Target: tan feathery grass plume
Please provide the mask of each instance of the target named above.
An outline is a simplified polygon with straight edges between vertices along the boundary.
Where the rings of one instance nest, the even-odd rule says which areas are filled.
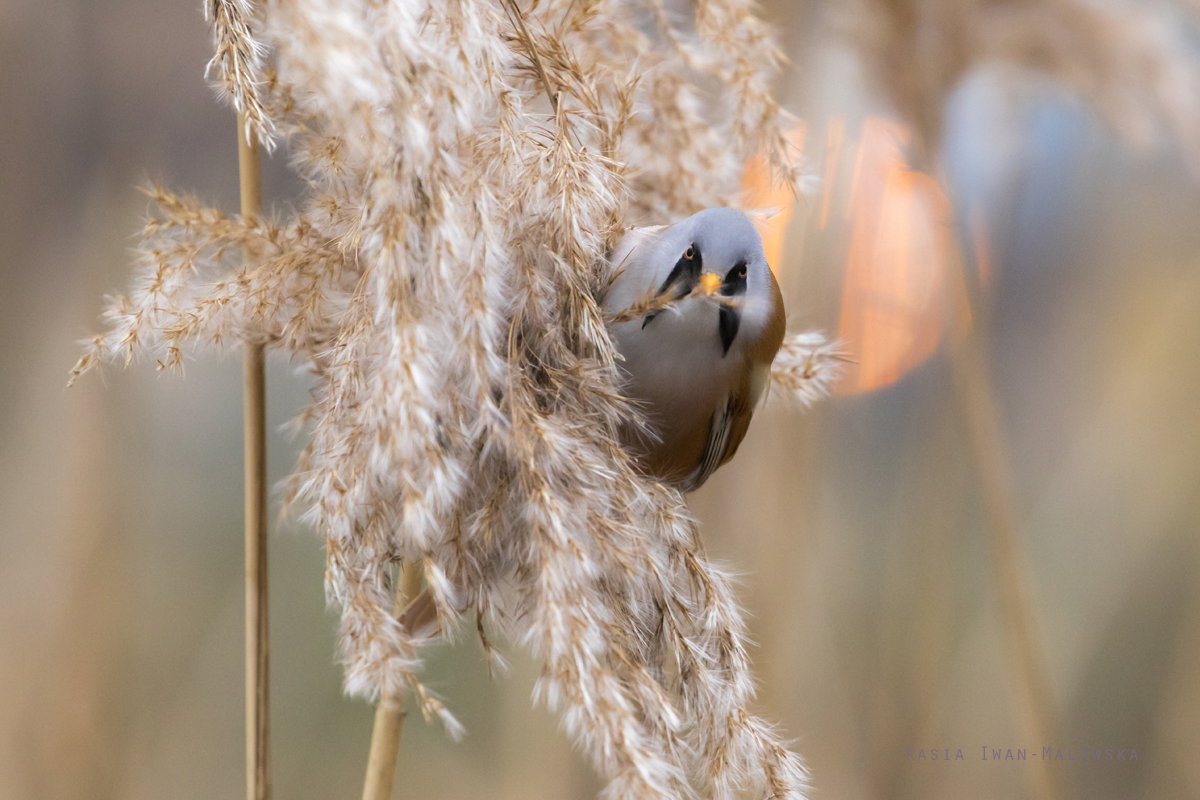
[[[218,55],[247,103],[260,91],[262,113],[286,140],[309,187],[302,208],[284,222],[234,217],[157,186],[150,190],[159,211],[146,227],[132,290],[107,305],[107,331],[90,342],[75,374],[105,360],[147,355],[174,370],[187,343],[259,342],[310,363],[315,396],[303,419],[312,437],[290,481],[291,497],[326,537],[328,596],[341,609],[340,642],[348,692],[365,697],[412,688],[424,712],[456,728],[452,715],[418,682],[419,654],[433,627],[411,632],[391,614],[395,562],[420,563],[443,630],[473,611],[481,627],[507,626],[545,662],[539,690],[610,782],[606,796],[635,798],[764,796],[800,799],[806,780],[802,762],[749,706],[753,694],[743,619],[726,574],[704,556],[694,521],[678,492],[643,477],[618,443],[618,431],[640,414],[621,394],[612,339],[599,300],[615,269],[605,256],[628,224],[662,223],[737,198],[741,166],[750,153],[764,148],[778,176],[795,181],[786,145],[790,125],[767,90],[778,56],[768,31],[741,0],[702,0],[691,15],[653,0],[545,0],[523,10],[516,2],[344,2],[340,0],[277,0],[261,10],[256,40],[271,49],[274,72],[265,82],[233,56],[251,45],[218,32]],[[785,348],[781,384],[803,398],[823,391],[834,363],[811,336]],[[255,12],[241,0],[213,6],[243,23]],[[226,257],[243,248],[256,256],[248,268]]]
[[[205,0],[205,19],[211,23],[214,42],[214,55],[206,67],[206,76],[216,72],[215,86],[229,97],[235,109],[245,116],[245,136],[257,135],[259,141],[270,151],[274,147],[274,124],[261,99],[262,72],[266,49],[254,36],[251,29],[253,10],[248,0]]]
[[[823,333],[816,330],[787,336],[772,365],[771,373],[772,389],[783,392],[803,407],[807,407],[830,394],[834,383],[841,375],[843,365],[847,360],[840,343],[828,341]]]

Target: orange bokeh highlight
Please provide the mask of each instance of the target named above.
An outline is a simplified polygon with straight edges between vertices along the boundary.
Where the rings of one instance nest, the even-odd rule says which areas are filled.
[[[793,213],[796,198],[789,186],[778,184],[772,180],[769,164],[765,154],[759,152],[747,162],[742,175],[743,207],[750,212],[759,211],[759,214],[750,213],[761,238],[768,264],[776,274],[780,275],[780,266],[787,228]],[[797,154],[803,150],[806,130],[804,121],[799,121],[789,134],[790,145]]]
[[[826,155],[822,183],[823,190],[819,220],[819,228],[824,229],[827,225],[830,205],[844,142],[844,119],[840,117],[833,117],[828,122],[826,138]]]
[[[992,270],[990,241],[987,229],[984,213],[981,207],[977,205],[972,207],[969,216],[970,230],[972,241],[973,252],[981,286],[987,286],[991,280]]]
[[[881,118],[868,118],[864,123],[852,177],[847,214],[851,232],[837,335],[852,361],[835,391],[848,394],[874,390],[891,384],[931,355],[947,332],[963,331],[970,317],[960,269],[961,261],[951,226],[952,210],[943,190],[932,177],[909,168],[902,153],[910,134],[904,126]]]
[[[837,336],[850,360],[835,391],[840,394],[864,393],[890,385],[932,355],[945,338],[956,338],[969,328],[971,315],[962,273],[962,255],[953,230],[953,212],[947,197],[936,179],[909,167],[903,155],[912,133],[898,122],[872,116],[864,120],[852,167],[844,219],[830,212],[846,164],[843,155],[848,143],[844,118],[834,116],[827,124],[818,225],[821,230],[850,231]],[[759,154],[748,161],[743,176],[744,207],[750,211],[762,238],[768,264],[778,275],[787,231],[796,199],[787,187],[773,184],[766,156]],[[982,216],[974,213],[969,221],[972,249],[985,285],[991,272],[990,251]],[[806,127],[801,121],[791,133],[791,145],[802,152]]]

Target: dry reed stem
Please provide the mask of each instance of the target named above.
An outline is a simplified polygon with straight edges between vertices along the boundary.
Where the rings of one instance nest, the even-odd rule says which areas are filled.
[[[363,800],[388,800],[392,795],[398,754],[406,711],[406,691],[383,693],[377,705],[363,792]],[[397,585],[394,613],[404,621],[402,612],[429,595],[421,593],[422,575],[421,564],[412,561],[404,566]]]
[[[1015,693],[1019,731],[1022,740],[1053,746],[1060,731],[1050,683],[1028,568],[1020,537],[1020,528],[1015,509],[1014,492],[989,373],[986,349],[978,323],[953,352],[952,358],[957,394],[976,470],[997,584],[1005,641]],[[1032,789],[1037,800],[1065,800],[1070,796],[1065,775],[1055,770],[1051,761],[1035,760],[1030,762]]]
[[[527,27],[524,16],[515,0],[500,0],[506,13],[519,34],[521,41],[527,52],[550,103],[552,111],[557,113],[558,107],[558,92],[547,75],[543,63]]]
[[[246,341],[244,359],[244,429],[245,579],[247,800],[269,800],[271,793],[269,749],[269,656],[268,619],[265,394],[264,353],[262,344]],[[261,174],[260,149],[252,134],[247,134],[245,115],[239,113],[239,172],[242,215],[247,218],[257,217],[261,204]],[[247,269],[254,255],[247,248],[243,252],[243,263]]]
[[[631,321],[648,314],[671,309],[688,300],[702,298],[718,304],[733,307],[740,305],[740,299],[721,295],[719,282],[701,280],[691,291],[681,296],[673,296],[670,292],[658,293],[652,290],[624,309],[614,314],[606,316],[605,321],[610,324],[614,324]]]

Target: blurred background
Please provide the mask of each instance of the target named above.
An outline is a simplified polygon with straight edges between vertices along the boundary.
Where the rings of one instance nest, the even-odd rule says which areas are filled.
[[[793,738],[812,769],[815,798],[1200,798],[1200,191],[1181,124],[1157,138],[1138,101],[1157,96],[1175,123],[1200,101],[1178,80],[1165,91],[1105,65],[1134,26],[1105,31],[1082,76],[1035,49],[992,47],[993,58],[932,70],[947,27],[969,4],[772,2],[765,5],[791,61],[779,83],[780,97],[801,121],[795,138],[822,185],[793,207],[747,171],[748,205],[782,205],[766,238],[795,330],[821,328],[841,338],[852,360],[835,396],[804,413],[779,402],[760,412],[738,457],[691,499],[710,551],[737,571],[751,623],[761,708]],[[0,798],[234,798],[244,793],[240,356],[198,352],[180,380],[143,365],[64,385],[82,338],[98,330],[102,296],[126,286],[132,245],[148,202],[134,187],[153,177],[231,210],[238,198],[234,120],[201,79],[210,44],[199,1],[0,0],[0,534]],[[538,667],[511,644],[512,675],[491,681],[478,648],[467,638],[431,651],[426,674],[469,730],[459,745],[414,714],[403,732],[397,798],[588,798],[602,787],[547,713],[529,702]],[[324,608],[322,543],[311,529],[277,524],[270,545],[274,789],[279,799],[359,797],[374,710],[342,697],[332,614]],[[269,466],[273,481],[287,474],[300,447],[280,430],[308,398],[301,365],[272,360],[268,375]],[[1040,715],[1052,741],[1033,741],[1018,658],[1026,658],[1046,695]],[[268,205],[284,210],[299,188],[280,153],[265,164]],[[1030,632],[1022,651],[1007,634],[1005,592],[1025,581]],[[1040,772],[1042,746],[1063,750],[1048,779]],[[1182,54],[1196,56],[1196,28],[1180,30]],[[991,759],[991,750],[1026,750],[1026,762]],[[1023,4],[1035,29],[1042,4]],[[963,40],[982,48],[991,27]]]

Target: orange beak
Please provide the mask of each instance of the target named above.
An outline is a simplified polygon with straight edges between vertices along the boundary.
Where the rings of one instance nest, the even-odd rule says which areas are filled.
[[[722,284],[721,278],[715,274],[711,273],[703,273],[699,279],[699,286],[704,295],[711,296],[718,293]]]

